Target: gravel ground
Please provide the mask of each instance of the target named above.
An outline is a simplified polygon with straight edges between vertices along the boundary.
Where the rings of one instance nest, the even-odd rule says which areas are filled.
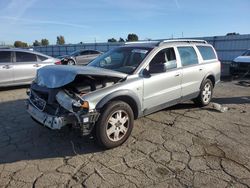
[[[213,101],[229,107],[228,112],[222,113],[215,110],[212,105],[202,108],[198,108],[191,102],[184,103],[136,120],[132,135],[126,143],[117,148],[105,151],[96,146],[93,139],[80,136],[76,129],[65,128],[60,131],[53,131],[39,125],[32,120],[26,112],[24,102],[26,98],[25,88],[9,88],[0,91],[0,187],[133,187],[250,187],[250,88],[245,83],[233,82],[222,82],[216,87]]]

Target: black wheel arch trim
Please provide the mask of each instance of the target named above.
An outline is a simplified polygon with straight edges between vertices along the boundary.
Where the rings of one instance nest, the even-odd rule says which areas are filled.
[[[130,105],[132,110],[134,113],[134,117],[135,119],[141,116],[141,103],[138,96],[132,91],[128,90],[118,90],[120,91],[116,91],[110,94],[109,94],[99,101],[97,105],[96,104],[96,109],[99,110],[103,108],[107,103],[115,99],[124,101],[125,102],[126,102]],[[130,99],[130,101],[126,101],[126,97],[128,99]],[[133,103],[132,106],[131,105],[131,101]],[[136,107],[136,109],[133,108]]]
[[[76,65],[76,59],[74,57],[70,57],[69,56],[68,61],[71,60],[75,62]]]
[[[204,77],[200,85],[200,90],[202,86],[202,85],[207,78],[211,76],[212,76],[214,80],[210,80],[215,83],[212,84],[215,85],[216,81],[216,77],[215,76],[212,72],[208,72]]]

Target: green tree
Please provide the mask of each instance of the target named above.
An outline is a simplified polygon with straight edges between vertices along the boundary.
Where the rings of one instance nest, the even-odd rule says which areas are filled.
[[[108,42],[116,42],[118,41],[114,38],[110,38],[112,39],[108,39]]]
[[[41,45],[44,46],[50,45],[49,44],[49,40],[47,39],[41,39]]]
[[[60,36],[62,35],[58,36],[57,37],[57,45],[64,45],[65,43],[65,41],[64,36]]]
[[[227,33],[226,36],[237,35],[241,35],[239,33],[233,32],[231,33]]]
[[[132,33],[133,34],[128,34],[126,41],[138,41],[139,38],[138,37],[136,34]]]
[[[40,46],[42,44],[37,40],[36,39],[33,43],[33,46]]]
[[[125,40],[124,39],[120,37],[119,40],[119,42],[125,42]]]
[[[15,47],[18,48],[23,48],[28,47],[28,44],[24,42],[20,41],[15,41],[14,44]]]

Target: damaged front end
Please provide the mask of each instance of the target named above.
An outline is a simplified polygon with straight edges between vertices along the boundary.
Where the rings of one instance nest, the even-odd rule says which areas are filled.
[[[61,66],[59,67],[49,66],[38,70],[37,76],[27,93],[29,97],[27,101],[27,110],[31,117],[43,125],[51,129],[60,129],[67,125],[72,125],[75,127],[80,128],[83,135],[88,135],[92,130],[96,121],[98,120],[99,112],[95,109],[90,109],[89,101],[85,101],[83,97],[94,91],[113,85],[123,79],[125,75],[121,73],[120,77],[115,71],[101,71],[99,75],[97,70],[93,67],[89,68],[85,67]]]

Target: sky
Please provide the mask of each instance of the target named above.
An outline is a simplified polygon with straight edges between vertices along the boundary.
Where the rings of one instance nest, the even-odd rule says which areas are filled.
[[[40,40],[47,37],[51,44],[55,44],[57,36],[61,35],[65,37],[65,42],[73,44],[83,42],[105,42],[110,38],[114,38],[118,39],[121,37],[125,39],[129,33],[134,33],[138,35],[140,40],[151,39],[159,39],[175,37],[175,38],[182,37],[199,37],[206,36],[225,35],[230,32],[236,32],[242,34],[250,34],[250,0],[152,0],[63,0],[0,0],[0,43],[13,44],[17,39],[31,44],[36,40]]]

